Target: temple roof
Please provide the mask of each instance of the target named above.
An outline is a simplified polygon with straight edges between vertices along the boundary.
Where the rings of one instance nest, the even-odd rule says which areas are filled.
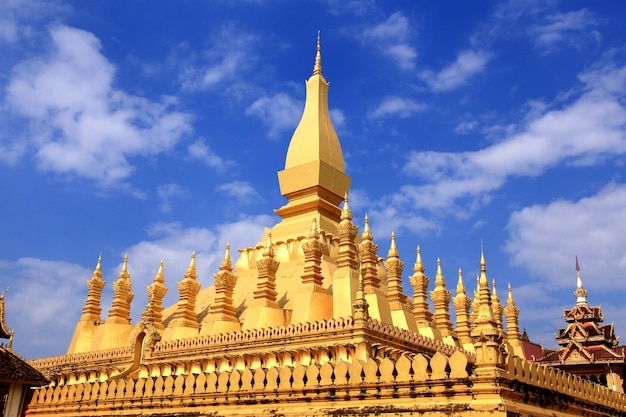
[[[607,361],[625,363],[624,346],[619,346],[619,339],[615,333],[613,323],[605,325],[600,324],[604,321],[601,306],[590,307],[587,301],[588,292],[583,286],[578,259],[576,257],[576,288],[574,292],[576,303],[572,308],[564,310],[564,319],[568,326],[560,328],[555,336],[557,342],[562,348],[553,350],[546,350],[541,362],[568,364],[574,364],[586,362]]]
[[[0,347],[0,382],[18,382],[38,386],[47,384],[48,382],[44,376],[38,371],[29,365],[17,356],[4,347]]]

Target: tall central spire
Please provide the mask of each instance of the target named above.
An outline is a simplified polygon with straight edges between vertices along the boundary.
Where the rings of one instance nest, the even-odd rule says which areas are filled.
[[[329,85],[322,73],[320,37],[318,32],[315,61],[312,75],[306,82],[306,99],[302,117],[291,139],[285,160],[285,169],[278,173],[281,194],[287,198],[288,203],[275,212],[284,219],[271,233],[278,239],[293,237],[293,233],[307,235],[312,218],[316,218],[321,229],[334,234],[340,215],[339,205],[349,188],[350,178],[344,171],[344,161],[340,143],[331,121],[328,105],[328,91]]]

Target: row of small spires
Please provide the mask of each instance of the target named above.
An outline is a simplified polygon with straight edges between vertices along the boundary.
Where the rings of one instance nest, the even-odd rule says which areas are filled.
[[[434,318],[427,305],[426,292],[429,278],[424,275],[425,270],[421,257],[421,251],[418,245],[414,273],[410,280],[421,280],[422,284],[414,285],[414,304],[416,319],[419,314],[426,322],[432,322],[437,327],[452,330],[449,312],[450,292],[445,289],[445,282],[441,268],[441,261],[437,259],[436,287],[430,297],[436,296]],[[460,268],[458,275],[457,294],[454,298],[454,303],[457,310],[457,328],[459,324],[459,310],[464,310],[466,318],[462,319],[467,337],[478,313],[478,302],[480,287],[488,287],[484,254],[481,248],[480,270],[473,303],[468,299]],[[230,245],[227,243],[219,274],[215,274],[216,293],[226,293],[226,297],[215,301],[231,305],[213,305],[210,309],[229,315],[233,320],[235,311],[232,305],[232,293],[236,279],[234,275],[230,255]],[[114,285],[115,289],[112,307],[108,317],[130,323],[130,303],[133,297],[128,269],[128,257],[126,253],[119,277]],[[167,290],[165,283],[162,259],[152,284],[148,286],[149,300],[141,319],[160,324],[163,310],[161,302]],[[83,315],[88,315],[92,318],[100,316],[100,294],[104,285],[101,268],[101,255],[91,279],[88,284],[89,290],[87,302],[83,310]],[[182,302],[185,298],[187,303],[178,303],[190,306],[195,305],[195,296],[199,290],[200,284],[195,282],[197,277],[194,251],[184,279],[178,284]],[[501,305],[496,291],[495,280],[493,280],[489,298],[489,305],[493,300],[493,311],[490,315],[502,332],[502,310],[507,310],[517,319],[518,310],[515,306],[510,285],[508,286],[507,309]],[[364,285],[376,286],[376,278],[369,277],[365,285],[364,273],[365,267],[363,263],[365,255],[361,254],[359,261],[359,289],[357,298],[364,298]],[[401,265],[399,275],[403,266],[396,245],[394,232],[392,232],[387,264],[392,260]],[[397,299],[401,302],[407,302],[401,288],[401,277],[397,277],[394,289],[389,279],[388,295],[395,291]],[[263,258],[268,260],[275,257],[270,233],[269,232],[262,252]],[[373,237],[369,227],[369,220],[366,214],[364,229],[362,235],[362,248],[366,247],[365,243],[372,244]],[[176,312],[174,316],[187,323],[195,321],[193,311]],[[346,197],[341,216],[342,222],[351,222],[352,216]],[[258,289],[255,293],[255,298],[275,298],[274,286],[270,291]],[[308,239],[320,237],[316,222],[314,219]],[[517,323],[510,323],[507,313],[507,329],[517,333]],[[265,282],[275,280],[275,277],[264,276]],[[469,314],[469,304],[473,305],[471,318]],[[360,307],[367,309],[367,303],[361,303]]]
[[[437,260],[435,291],[430,292],[435,308],[435,313],[430,312],[426,295],[429,279],[424,274],[425,270],[421,257],[421,251],[418,245],[413,277],[409,277],[414,291],[413,307],[416,320],[431,323],[441,329],[452,331],[449,310],[451,295],[446,289],[440,259]],[[453,299],[457,314],[457,331],[460,325],[467,337],[477,318],[481,288],[488,288],[485,257],[481,246],[480,272],[478,276],[473,302],[467,297],[461,269],[459,269],[456,295]],[[232,294],[236,281],[230,257],[230,245],[226,244],[225,254],[215,278],[216,292],[223,297],[217,297],[210,310],[228,316],[228,320],[235,320],[235,310],[232,304]],[[119,322],[130,323],[130,304],[132,299],[128,258],[126,253],[118,280],[114,284],[114,295],[109,317]],[[180,311],[184,303],[188,310],[194,306],[200,284],[196,282],[197,277],[194,251],[183,281],[178,284],[181,301],[186,300],[173,316],[183,323],[196,323],[194,311]],[[517,316],[519,312],[515,304],[509,283],[506,308],[500,304],[494,279],[486,302],[493,306],[488,318],[496,324],[499,330],[503,331],[502,314],[507,313],[507,333],[518,334]],[[368,269],[366,248],[376,248],[366,215],[360,246],[356,249],[360,256],[358,261],[359,279],[358,298],[365,300],[364,287],[375,287],[381,283]],[[148,289],[149,299],[141,320],[161,325],[163,307],[161,303],[166,291],[162,259],[157,274]],[[100,295],[104,285],[101,268],[102,255],[100,255],[92,277],[88,284],[89,292],[82,315],[99,320],[100,312]],[[401,276],[403,265],[399,258],[393,231],[386,265],[390,279],[389,271],[393,265],[400,266],[393,283],[389,278],[387,294],[390,299],[394,297],[400,303],[407,302],[401,287]],[[264,281],[255,292],[255,299],[263,298],[275,302],[275,277],[266,275],[258,281]],[[261,260],[271,260],[276,264],[272,275],[274,275],[278,266],[275,260],[271,234],[268,233]],[[351,224],[352,216],[346,196],[341,213],[341,222]],[[578,282],[576,291],[577,301],[586,302],[586,292],[582,286],[577,259]],[[309,241],[319,239],[319,231],[314,218],[309,235]],[[311,278],[316,285],[321,285],[321,276],[316,280]],[[361,309],[368,307],[366,302],[359,305]],[[469,316],[470,305],[473,312]],[[357,228],[352,224],[355,233]]]

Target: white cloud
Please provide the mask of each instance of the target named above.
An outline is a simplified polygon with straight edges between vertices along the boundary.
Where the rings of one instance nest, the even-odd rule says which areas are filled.
[[[346,122],[345,117],[342,111],[338,109],[330,109],[329,112],[332,123],[334,128],[338,130],[342,129],[346,126]]]
[[[213,152],[209,146],[203,139],[200,139],[187,146],[188,153],[191,158],[198,159],[204,162],[208,166],[220,172],[223,172],[229,168],[233,167],[235,165],[233,161],[225,160],[214,152]]]
[[[460,123],[455,127],[454,131],[459,134],[466,134],[470,133],[475,130],[478,126],[478,122],[474,120],[470,121],[465,121]]]
[[[417,55],[414,47],[410,45],[409,40],[414,30],[411,25],[407,17],[400,12],[396,12],[387,18],[386,20],[364,30],[360,35],[361,41],[375,48],[383,54],[392,59],[396,65],[405,70],[410,70],[414,68]]]
[[[284,93],[279,93],[273,96],[265,96],[258,99],[246,109],[246,115],[253,116],[259,118],[269,129],[267,135],[269,138],[276,139],[286,132],[293,132],[295,129],[301,117],[304,106],[304,102],[295,99]]]
[[[0,43],[16,44],[22,39],[31,37],[36,30],[32,26],[50,15],[59,15],[68,7],[59,2],[53,2],[42,0],[3,0],[0,4]]]
[[[8,287],[6,298],[7,310],[6,319],[9,326],[15,329],[14,350],[30,359],[37,357],[39,351],[52,352],[59,355],[65,353],[86,299],[86,282],[91,276],[92,271],[77,265],[61,261],[50,261],[33,258],[21,258],[15,261],[0,261],[0,280],[3,290]]]
[[[368,118],[376,119],[394,116],[397,116],[401,118],[407,118],[412,116],[417,113],[425,111],[428,106],[424,103],[417,102],[413,100],[399,97],[387,97],[379,104],[377,108],[368,113]]]
[[[253,66],[258,56],[254,53],[258,37],[232,24],[227,24],[212,32],[211,39],[212,46],[206,50],[199,63],[194,62],[187,65],[180,77],[184,89],[193,90],[209,89],[230,84],[236,82],[240,76]]]
[[[447,67],[436,73],[432,71],[421,71],[420,77],[433,91],[440,92],[451,91],[467,83],[470,78],[483,71],[491,58],[490,54],[484,51],[464,50],[459,53],[455,61]]]
[[[254,188],[249,182],[239,181],[232,181],[228,183],[222,184],[216,188],[216,190],[225,194],[230,197],[234,198],[236,200],[240,203],[248,204],[259,200],[261,197]]]
[[[558,287],[575,287],[574,257],[579,256],[585,288],[602,291],[607,288],[620,289],[626,288],[626,255],[623,250],[626,245],[626,224],[623,220],[626,216],[626,185],[612,185],[603,188],[598,194],[575,201],[560,200],[544,205],[536,205],[514,212],[510,217],[507,228],[509,235],[505,249],[511,254],[514,263],[524,267],[535,276],[548,279],[551,285]]]
[[[161,201],[161,212],[166,213],[171,212],[171,200],[174,198],[185,198],[189,196],[189,191],[184,187],[178,184],[169,183],[167,184],[159,185],[157,188],[157,194]]]
[[[481,150],[456,153],[448,152],[412,152],[404,168],[406,173],[420,177],[426,184],[419,186],[407,185],[398,199],[408,199],[417,207],[433,209],[451,206],[457,198],[468,197],[474,198],[473,204],[480,204],[480,199],[488,198],[488,193],[499,188],[512,176],[537,176],[557,164],[590,165],[601,159],[626,153],[626,108],[621,104],[626,91],[626,67],[605,66],[581,75],[583,93],[574,101],[559,108],[547,108],[540,114],[534,106],[524,124],[499,142]]]
[[[600,25],[593,13],[586,9],[563,13],[556,13],[545,16],[545,21],[539,24],[532,25],[528,30],[537,47],[549,50],[560,44],[568,44],[577,47],[587,38],[598,40],[600,36],[599,32],[590,28]]]
[[[483,47],[488,47],[497,41],[523,38],[533,43],[536,48],[544,53],[556,51],[562,46],[568,45],[578,48],[590,41],[598,42],[601,36],[599,31],[593,29],[602,23],[594,13],[586,9],[564,12],[558,9],[559,2],[509,0],[501,2],[494,8],[494,12],[484,24],[480,25],[478,30],[471,38],[472,44]]]
[[[93,180],[103,187],[118,185],[130,176],[134,168],[130,161],[133,156],[154,155],[169,150],[186,134],[191,131],[189,114],[172,110],[177,101],[170,97],[164,97],[158,102],[128,94],[113,87],[115,68],[100,52],[101,45],[96,37],[88,32],[64,26],[58,26],[49,31],[55,48],[47,56],[22,63],[15,68],[7,88],[7,104],[11,110],[28,120],[33,128],[14,141],[27,141],[35,147],[39,169],[56,173],[75,175]]]

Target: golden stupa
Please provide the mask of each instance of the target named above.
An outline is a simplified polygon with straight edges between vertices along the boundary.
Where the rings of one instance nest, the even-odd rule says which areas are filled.
[[[126,256],[118,280],[113,283],[114,297],[106,319],[102,320],[100,297],[104,286],[100,258],[89,282],[87,300],[66,355],[31,361],[52,383],[33,391],[27,416],[110,416],[114,415],[213,416],[403,415],[428,416],[505,416],[626,415],[625,395],[558,370],[526,360],[518,325],[518,313],[510,288],[505,306],[501,305],[494,285],[489,283],[484,255],[480,256],[480,274],[473,300],[468,296],[460,269],[454,297],[447,288],[440,261],[431,293],[419,246],[411,275],[412,298],[402,289],[404,267],[392,233],[386,259],[380,256],[366,216],[361,233],[352,216],[347,198],[351,179],[344,171],[343,153],[328,112],[328,84],[323,75],[319,35],[313,73],[306,83],[306,101],[302,118],[291,139],[283,170],[278,172],[280,191],[288,202],[275,212],[283,219],[260,237],[256,247],[240,249],[235,265],[228,245],[211,287],[201,289],[193,255],[183,279],[177,283],[179,303],[164,309],[161,303],[167,290],[162,261],[153,282],[147,289],[149,298],[139,323],[131,323],[130,308],[133,297]],[[451,300],[455,309],[453,326],[450,307]]]

